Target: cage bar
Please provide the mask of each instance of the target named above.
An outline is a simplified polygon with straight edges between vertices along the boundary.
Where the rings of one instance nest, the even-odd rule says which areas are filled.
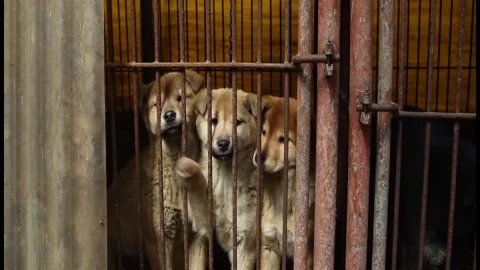
[[[294,269],[303,270],[307,270],[308,248],[308,217],[309,177],[310,155],[311,124],[312,72],[312,64],[301,64],[301,74],[299,74],[297,82],[297,107],[299,112],[297,115],[297,149],[296,174],[295,235],[294,258]],[[299,5],[298,18],[299,22],[298,35],[298,55],[304,55],[311,54],[312,38],[311,32],[312,22],[312,1],[306,0],[300,0]]]
[[[284,176],[283,209],[283,214],[282,218],[283,222],[282,231],[282,270],[286,270],[287,264],[287,244],[288,236],[287,223],[288,217],[287,213],[288,197],[288,170],[285,168],[283,178]],[[291,33],[290,35],[291,23],[290,17],[291,13],[291,0],[285,0],[285,40],[284,63],[290,63],[291,59]],[[284,134],[288,134],[289,130],[289,108],[290,86],[290,73],[286,72],[284,76],[284,98],[285,102],[284,129]],[[288,144],[284,144],[284,164],[288,164]],[[261,132],[261,128],[260,128],[259,132]],[[261,139],[261,134],[259,134],[259,135]],[[261,122],[259,126],[261,126]]]
[[[232,165],[232,199],[233,207],[232,211],[233,233],[232,239],[233,245],[232,268],[233,270],[237,270],[237,175],[237,131],[237,127],[235,123],[237,122],[237,96],[236,73],[235,71],[232,71],[232,119],[232,146],[233,150]],[[236,61],[236,0],[231,0],[231,30],[231,62],[235,63]]]
[[[182,188],[183,209],[182,213],[183,227],[184,263],[184,269],[189,270],[189,240],[188,233],[189,229],[188,216],[188,195],[186,189]],[[187,115],[186,104],[186,80],[185,71],[183,68],[181,71],[181,79],[182,107],[182,138],[181,147],[182,156],[187,156],[187,132],[186,119]],[[179,37],[179,53],[180,57],[179,62],[183,63],[185,59],[185,39],[184,20],[185,14],[184,5],[184,1],[178,1],[178,15]]]
[[[401,171],[402,138],[403,128],[403,120],[398,118],[397,144],[395,161],[396,163],[395,167],[396,169],[395,175],[394,202],[393,224],[392,243],[392,249],[391,270],[397,270],[398,245],[399,217],[400,199]],[[407,0],[400,0],[399,11],[399,22],[398,26],[399,36],[399,60],[397,64],[398,66],[398,86],[397,90],[398,96],[398,104],[400,111],[402,111],[404,99],[405,81],[406,49],[405,45],[407,40],[406,34],[407,30],[406,28],[407,24],[406,16]]]
[[[457,119],[454,124],[453,146],[452,161],[452,174],[450,196],[449,221],[448,222],[447,250],[445,266],[446,270],[449,270],[451,267],[452,245],[453,240],[455,208],[456,187],[457,177],[458,148],[459,142],[459,122]],[[460,0],[459,24],[459,34],[457,64],[457,78],[455,103],[455,112],[460,112],[461,95],[462,87],[462,78],[463,56],[463,50],[465,26],[465,10],[466,0]]]
[[[212,176],[212,129],[208,127],[207,135],[208,145],[207,149],[208,159],[207,192],[209,213],[208,232],[208,238],[209,270],[214,270],[214,258],[213,260],[214,244],[213,240],[214,238],[214,215]],[[205,28],[206,56],[206,63],[210,62],[211,58],[211,19],[210,21],[211,12],[210,1],[205,1],[205,22],[206,26]],[[211,72],[207,70],[206,73],[207,99],[207,116],[208,126],[211,127],[212,125],[212,87]]]
[[[157,98],[157,125],[156,129],[157,131],[157,162],[158,166],[159,198],[159,202],[158,200],[160,210],[159,213],[159,237],[156,242],[159,243],[159,248],[158,252],[159,260],[159,265],[166,265],[165,250],[164,213],[163,181],[163,165],[162,144],[161,127],[162,109],[162,105],[160,85],[160,71],[155,69],[155,80],[156,88],[158,89],[156,98]],[[161,43],[160,34],[160,18],[159,14],[160,10],[160,0],[154,0],[154,7],[153,11],[154,15],[154,56],[156,62],[160,61],[160,41]]]
[[[314,234],[314,269],[318,270],[322,269],[329,270],[334,270],[335,246],[337,176],[338,126],[339,76],[339,64],[335,64],[333,76],[327,77],[326,72],[326,65],[319,64],[317,68],[317,91],[316,148],[316,168]],[[332,44],[334,50],[340,48],[340,1],[336,0],[318,0],[318,55],[322,54],[327,42]]]
[[[260,270],[261,268],[262,232],[261,222],[263,202],[262,183],[262,177],[263,163],[261,159],[261,155],[257,153],[257,186],[256,193],[257,191],[256,228],[256,269]],[[257,16],[258,21],[257,32],[257,64],[260,65],[262,64],[262,0],[258,0],[257,5]],[[257,111],[261,116],[262,106],[262,76],[261,72],[257,72]],[[257,149],[261,149],[262,127],[262,123],[257,119]],[[252,45],[253,43],[253,25],[252,27]],[[252,1],[252,7],[253,5],[253,0]],[[253,61],[253,55],[252,58]],[[252,81],[253,84],[253,78]]]
[[[376,160],[375,183],[374,206],[373,234],[372,255],[372,269],[376,270],[385,269],[386,265],[387,235],[389,182],[390,176],[389,172],[390,164],[391,122],[391,113],[387,112],[379,112],[377,116],[377,147]],[[393,0],[381,0],[379,7],[379,30],[378,53],[377,57],[378,61],[378,77],[377,102],[381,104],[389,104],[392,99],[393,64],[394,4]]]
[[[142,187],[140,179],[139,140],[139,124],[138,91],[138,71],[134,69],[133,77],[134,113],[134,127],[135,149],[135,176],[138,187],[139,193],[139,197],[141,199],[142,191]],[[131,0],[132,34],[132,38],[133,42],[132,47],[132,62],[137,62],[137,44],[136,11],[136,0]],[[138,219],[139,248],[139,266],[141,270],[145,269],[144,268],[143,240],[143,234],[141,225],[141,219]],[[141,216],[142,206],[142,200],[140,199],[137,201],[138,215]]]
[[[419,270],[423,269],[423,259],[425,236],[426,215],[427,207],[429,169],[430,149],[430,144],[431,122],[427,121],[425,128],[425,144],[424,167],[423,175],[422,194],[420,229],[418,257],[418,268]],[[434,53],[434,41],[435,19],[435,6],[436,0],[430,0],[429,30],[428,37],[428,60],[427,83],[426,111],[428,112],[431,110],[432,94],[432,85]]]
[[[351,101],[349,107],[349,120],[348,191],[347,214],[346,262],[346,269],[351,270],[366,269],[367,251],[369,178],[370,160],[370,136],[371,131],[369,125],[362,125],[359,119],[360,115],[357,111],[355,102]],[[366,2],[359,2],[353,0],[351,5],[350,68],[350,97],[354,100],[366,91],[370,91],[372,87],[371,65],[372,59],[372,15],[373,4],[370,0]]]

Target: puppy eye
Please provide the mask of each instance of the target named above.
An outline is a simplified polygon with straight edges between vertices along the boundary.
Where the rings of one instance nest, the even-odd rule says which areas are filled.
[[[283,136],[279,138],[279,143],[282,143],[283,144],[285,139],[284,138]]]
[[[266,135],[266,131],[264,130],[262,130],[262,135],[266,136],[264,135]]]
[[[244,122],[241,120],[237,120],[236,125],[238,126],[242,124]]]
[[[177,101],[180,102],[182,99],[181,95],[178,95],[177,97]]]
[[[215,127],[218,123],[218,119],[216,118],[212,118],[212,123]]]

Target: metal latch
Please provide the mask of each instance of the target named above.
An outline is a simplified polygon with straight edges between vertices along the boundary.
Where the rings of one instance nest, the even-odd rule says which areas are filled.
[[[369,125],[370,123],[371,118],[370,115],[370,110],[369,106],[371,102],[370,97],[370,92],[367,88],[365,91],[360,92],[358,99],[362,108],[360,114],[360,122],[365,125]]]
[[[333,75],[333,43],[330,41],[332,40],[328,40],[325,45],[324,53],[326,57],[325,72],[325,76],[329,77]]]

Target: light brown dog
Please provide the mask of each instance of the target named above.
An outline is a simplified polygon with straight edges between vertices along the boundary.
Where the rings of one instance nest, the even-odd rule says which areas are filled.
[[[237,121],[233,123],[232,90],[223,88],[212,90],[212,127],[208,125],[207,104],[207,93],[205,89],[197,95],[195,106],[198,111],[198,115],[196,124],[202,147],[200,159],[198,163],[188,158],[183,158],[178,161],[176,170],[180,182],[188,189],[189,208],[194,230],[204,238],[198,241],[199,245],[196,254],[205,254],[201,249],[204,245],[208,230],[207,183],[206,177],[208,172],[208,129],[212,128],[212,143],[211,147],[212,159],[212,180],[216,235],[219,243],[228,254],[231,262],[233,257],[233,236],[232,199],[234,195],[232,191],[232,157],[233,153],[232,138],[232,128],[236,126],[237,130],[237,258],[237,269],[253,270],[255,260],[255,243],[256,187],[257,176],[256,171],[251,161],[256,145],[256,134],[257,100],[256,95],[237,90]]]
[[[174,167],[181,156],[181,145],[182,125],[186,125],[187,133],[187,156],[197,160],[200,149],[194,123],[196,118],[193,108],[194,96],[201,88],[203,84],[203,77],[192,70],[186,70],[186,95],[182,97],[181,80],[181,74],[176,72],[167,73],[161,77],[159,90],[155,81],[146,86],[142,86],[139,99],[140,112],[150,136],[150,146],[139,154],[141,194],[139,194],[139,185],[136,178],[135,159],[131,160],[119,173],[116,180],[108,190],[108,239],[110,255],[109,264],[113,264],[113,257],[121,255],[138,256],[139,248],[143,247],[153,270],[161,269],[159,246],[165,244],[165,269],[183,269],[183,265],[177,265],[177,262],[183,262],[183,242],[180,237],[183,227],[181,217],[182,208],[181,190],[175,179]],[[160,242],[160,227],[159,218],[161,209],[159,203],[159,171],[163,177],[164,229],[164,243]],[[159,143],[157,136],[157,109],[161,110],[160,126],[162,150],[162,168],[159,168],[157,147]],[[182,99],[186,99],[186,123],[183,123]],[[143,243],[139,242],[138,224],[140,220],[143,237]],[[120,240],[117,236],[116,215],[117,210],[119,222]],[[139,217],[138,209],[139,195],[142,203],[142,211]],[[157,103],[157,94],[160,90],[161,104]],[[181,256],[175,261],[174,256]]]
[[[263,96],[262,101],[262,111],[261,115],[262,127],[261,149],[254,152],[253,163],[257,167],[257,155],[261,155],[263,180],[262,240],[261,261],[261,270],[267,270],[280,269],[281,264],[283,223],[283,193],[288,191],[287,218],[287,256],[293,257],[295,234],[295,223],[296,173],[295,169],[296,163],[297,128],[297,103],[295,99],[289,97],[288,128],[287,135],[284,130],[285,120],[285,98],[270,96]],[[311,166],[309,194],[310,210],[312,214],[309,218],[309,250],[308,259],[309,269],[313,268],[313,244],[311,240],[313,232],[314,180],[314,166]],[[285,144],[288,144],[288,164],[284,163],[284,156]],[[285,190],[284,170],[288,170],[288,190]]]

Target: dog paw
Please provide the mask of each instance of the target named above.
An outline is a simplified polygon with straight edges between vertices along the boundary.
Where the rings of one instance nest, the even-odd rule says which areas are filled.
[[[200,166],[196,162],[191,159],[186,157],[181,157],[177,162],[175,170],[178,179],[181,185],[185,187],[190,187],[194,184],[193,182],[198,178],[194,177],[194,176],[200,173],[201,173]]]

